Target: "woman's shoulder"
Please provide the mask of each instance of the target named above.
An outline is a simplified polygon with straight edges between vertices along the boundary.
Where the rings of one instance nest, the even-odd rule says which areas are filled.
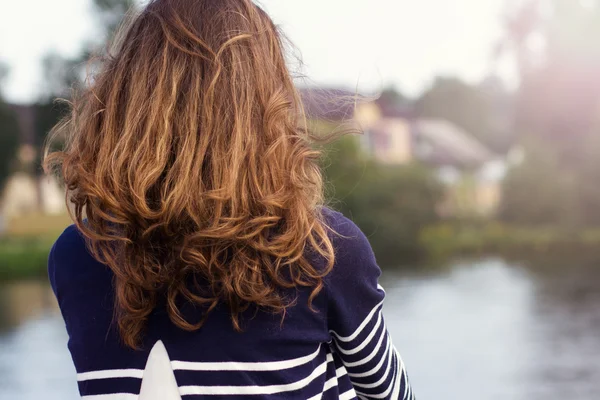
[[[62,248],[66,246],[71,246],[75,245],[78,246],[85,243],[83,237],[81,233],[75,224],[70,224],[72,225],[67,226],[64,230],[55,241],[54,248],[58,247]]]
[[[61,262],[72,260],[78,257],[84,257],[88,255],[85,240],[82,234],[76,226],[77,225],[70,225],[62,232],[53,245],[50,252],[50,261]]]
[[[356,224],[349,218],[342,213],[330,207],[325,206],[321,208],[321,213],[327,223],[331,224],[330,227],[334,227],[346,231],[351,231],[355,233],[360,230]]]
[[[325,293],[327,300],[327,310],[329,328],[342,335],[350,335],[357,330],[368,317],[372,311],[382,303],[385,294],[378,282],[381,275],[381,270],[378,266],[370,244],[366,236],[354,222],[340,213],[327,209],[324,214],[328,224],[332,231],[331,236],[335,254],[335,260],[333,269],[325,279]]]
[[[60,287],[75,282],[91,281],[97,278],[99,274],[105,274],[107,269],[104,265],[96,261],[88,251],[85,239],[83,235],[75,225],[71,225],[65,229],[55,242],[50,251],[48,261],[48,272],[50,283],[55,291]]]
[[[333,272],[333,276],[350,276],[355,274],[362,275],[371,273],[379,275],[380,271],[376,264],[375,257],[368,239],[359,227],[349,218],[337,211],[324,207],[322,212],[324,220],[330,231],[330,236],[335,253],[335,264]]]

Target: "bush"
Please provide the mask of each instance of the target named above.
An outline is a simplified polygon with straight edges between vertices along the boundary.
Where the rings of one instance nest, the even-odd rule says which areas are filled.
[[[442,188],[430,171],[416,164],[406,165],[384,165],[378,164],[367,158],[360,152],[356,141],[352,136],[335,143],[327,149],[327,162],[324,169],[329,188],[329,203],[349,217],[359,226],[368,237],[380,263],[397,266],[423,255],[423,249],[419,241],[419,233],[422,227],[433,223],[437,220],[436,207],[442,197]]]
[[[541,254],[563,256],[579,252],[597,253],[600,246],[600,230],[596,229],[583,230],[575,235],[569,232],[550,227],[519,227],[493,222],[477,225],[471,225],[467,226],[455,223],[436,224],[423,229],[419,237],[420,245],[432,259],[442,259],[459,255],[499,255],[507,257],[527,257]]]
[[[16,238],[4,239],[0,241],[0,281],[14,280],[45,277],[46,275],[47,258],[52,244],[52,240],[31,237],[27,238]]]

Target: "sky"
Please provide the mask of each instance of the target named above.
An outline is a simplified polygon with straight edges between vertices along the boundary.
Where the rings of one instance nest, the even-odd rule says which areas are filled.
[[[509,60],[492,63],[492,49],[502,33],[501,22],[506,0],[259,0],[275,21],[279,24],[301,54],[303,65],[302,73],[307,77],[307,84],[339,86],[365,91],[376,92],[392,85],[409,96],[415,96],[430,84],[435,75],[456,75],[470,82],[477,82],[495,72],[510,85],[515,75]],[[94,39],[95,27],[89,0],[0,0],[0,61],[9,67],[9,74],[3,83],[3,95],[10,101],[22,103],[34,101],[38,98],[42,84],[41,61],[46,53],[53,51],[65,55],[76,55],[81,49],[84,42]]]

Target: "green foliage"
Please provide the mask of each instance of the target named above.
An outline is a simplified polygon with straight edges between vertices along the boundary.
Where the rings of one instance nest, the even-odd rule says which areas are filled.
[[[114,32],[121,23],[126,13],[136,5],[136,1],[132,0],[94,0],[94,5],[97,12],[97,16],[99,19],[102,26],[105,30],[107,37],[113,34]]]
[[[403,107],[410,103],[410,100],[406,97],[394,86],[391,86],[384,89],[380,95],[380,99],[385,103],[393,105],[393,106],[402,108]]]
[[[329,188],[330,204],[351,218],[368,236],[380,263],[387,265],[397,265],[420,256],[422,252],[418,239],[421,228],[438,220],[435,208],[441,198],[442,190],[438,182],[429,170],[417,165],[398,166],[378,164],[362,155],[355,137],[346,137],[327,148],[327,161],[324,169]]]
[[[508,119],[510,115],[509,96],[496,85],[482,85],[478,86],[470,85],[457,78],[438,77],[430,88],[421,95],[416,104],[417,113],[420,117],[427,118],[445,119],[462,128],[489,148],[500,153],[506,152],[515,138],[507,128]]]
[[[4,281],[44,277],[47,273],[47,259],[51,246],[55,240],[66,227],[72,223],[68,215],[47,215],[40,213],[30,214],[30,215],[13,218],[7,221],[5,236],[0,237],[0,283]]]
[[[52,129],[61,119],[67,115],[69,108],[66,103],[56,102],[44,102],[36,104],[36,120],[35,129],[36,133],[35,142],[37,146],[42,146],[44,143],[48,134]]]
[[[42,151],[49,133],[60,120],[68,114],[69,108],[67,104],[63,102],[41,102],[36,104],[35,145]],[[41,167],[39,167],[35,170],[40,173],[42,172]]]
[[[500,213],[502,220],[510,223],[519,224],[536,225],[559,224],[566,221],[567,217],[569,197],[572,192],[567,189],[572,182],[568,175],[561,167],[552,151],[538,142],[532,142],[527,148],[527,156],[523,163],[511,169],[503,184],[503,201]]]
[[[528,2],[513,15],[507,24],[506,47],[514,49],[518,57],[522,82],[517,101],[517,130],[528,134],[520,136],[527,152],[525,162],[511,170],[505,185],[504,198],[501,215],[504,221],[524,225],[552,225],[575,233],[579,229],[600,226],[600,107],[600,43],[597,39],[600,25],[600,11],[598,7],[587,7],[577,1],[547,0],[546,5],[550,13],[544,13],[533,0]],[[542,35],[545,46],[542,55],[528,53],[527,40],[534,34]]]
[[[581,227],[600,227],[600,185],[600,148],[597,136],[591,136],[585,140],[586,146],[580,151],[578,163],[572,164],[561,161],[560,152],[552,143],[530,140],[526,146],[527,156],[523,163],[511,169],[503,185],[503,200],[500,212],[500,216],[503,221],[515,224],[536,226],[545,225],[559,226],[563,229],[576,230]]]
[[[94,4],[100,11],[104,12],[108,12],[112,14],[123,14],[130,8],[135,5],[135,1],[131,0],[94,0]]]
[[[42,277],[46,275],[46,269],[48,254],[51,247],[52,241],[42,238],[33,238],[22,237],[20,238],[7,238],[0,240],[0,281],[15,280]]]
[[[0,83],[2,83],[2,82],[5,78],[8,73],[8,68],[5,64],[1,63],[0,64]]]
[[[0,98],[0,189],[3,188],[12,171],[19,144],[19,128],[16,116]]]
[[[0,87],[0,190],[3,188],[12,171],[13,166],[19,143],[19,129],[17,117],[4,101],[1,94],[1,84]],[[8,69],[4,64],[0,64],[0,85],[8,73]]]
[[[98,24],[98,33],[94,41],[85,43],[85,50],[75,57],[67,58],[56,53],[50,52],[43,58],[44,81],[45,85],[43,102],[51,101],[57,98],[70,98],[72,89],[82,85],[85,80],[97,65],[89,60],[93,54],[102,53],[104,45],[111,41],[111,37],[122,22],[127,12],[136,6],[136,0],[93,0],[95,18]]]
[[[72,59],[67,58],[55,53],[49,53],[44,58],[42,63],[44,72],[44,101],[49,102],[56,98],[66,98],[70,96],[71,89],[81,83],[85,77],[85,54],[78,58]]]
[[[460,255],[464,256],[499,255],[504,257],[526,259],[539,255],[563,256],[585,252],[589,254],[596,252],[600,244],[600,229],[596,228],[582,230],[575,233],[561,230],[555,227],[521,227],[494,222],[490,222],[482,224],[471,224],[447,223],[430,225],[422,230],[419,239],[420,244],[426,251],[429,258],[433,260],[442,260]]]

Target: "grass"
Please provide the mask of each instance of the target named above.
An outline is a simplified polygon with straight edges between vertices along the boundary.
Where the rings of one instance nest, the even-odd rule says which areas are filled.
[[[551,227],[517,227],[491,222],[477,226],[462,226],[454,224],[441,224],[425,228],[421,231],[420,243],[428,255],[435,259],[441,259],[454,256],[469,255],[498,255],[507,257],[522,256],[553,255],[560,257],[581,253],[600,253],[600,229],[587,229],[574,232],[570,232]]]
[[[585,254],[597,256],[600,262],[600,229],[591,229],[574,232],[567,232],[549,227],[545,228],[515,227],[492,222],[475,225],[465,225],[448,223],[435,225],[422,229],[419,242],[425,254],[432,260],[443,260],[457,256],[499,255],[507,258],[518,257],[554,256],[561,258]],[[48,253],[53,243],[60,234],[71,222],[67,215],[52,216],[30,215],[9,221],[6,235],[0,239],[0,281],[45,278],[46,274]]]
[[[28,279],[46,277],[46,272],[47,260],[49,251],[52,245],[53,241],[48,239],[31,237],[12,237],[0,239],[0,281]]]
[[[0,281],[46,278],[48,253],[53,243],[67,225],[71,224],[68,215],[49,216],[43,215],[29,215],[8,221],[6,234],[0,240]]]

